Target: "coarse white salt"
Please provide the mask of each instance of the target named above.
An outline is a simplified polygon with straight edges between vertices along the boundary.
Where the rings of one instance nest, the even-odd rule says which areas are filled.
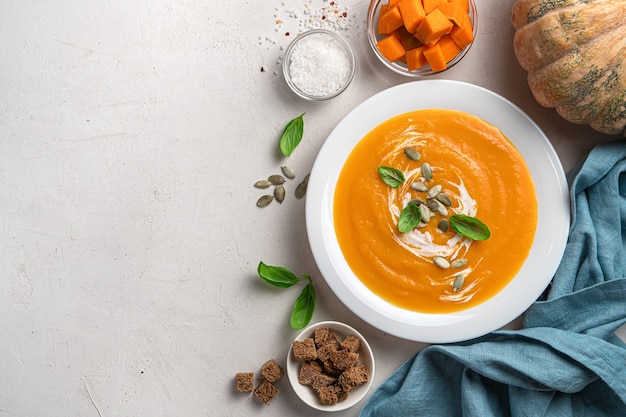
[[[341,92],[351,80],[353,72],[353,57],[351,51],[330,33],[320,32],[315,31],[315,33],[305,34],[295,43],[288,58],[288,76],[297,89],[306,95],[316,98],[329,98]]]

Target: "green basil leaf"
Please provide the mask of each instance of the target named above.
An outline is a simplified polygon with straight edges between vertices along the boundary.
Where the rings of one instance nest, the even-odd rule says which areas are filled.
[[[303,289],[296,301],[291,315],[290,324],[294,330],[298,330],[302,329],[308,325],[312,318],[315,307],[316,299],[316,294],[312,282],[310,281]]]
[[[384,166],[378,166],[378,173],[382,180],[389,186],[393,188],[396,188],[401,185],[405,181],[405,177],[404,173],[400,170],[396,168]]]
[[[278,266],[269,266],[260,261],[257,269],[258,275],[269,284],[277,287],[288,288],[301,281],[293,272],[286,268]]]
[[[280,139],[280,149],[283,155],[288,157],[295,149],[300,142],[303,136],[304,126],[303,114],[295,118],[288,122],[284,129]]]
[[[398,230],[403,233],[413,229],[413,228],[417,227],[421,220],[421,210],[418,204],[413,203],[409,203],[404,208],[401,213],[399,217],[398,224]]]
[[[487,240],[490,236],[490,231],[486,225],[479,220],[477,218],[461,214],[455,214],[450,217],[450,225],[457,233],[475,240]]]

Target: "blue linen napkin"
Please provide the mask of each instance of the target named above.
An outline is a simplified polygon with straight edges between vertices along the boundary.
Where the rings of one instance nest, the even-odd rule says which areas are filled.
[[[572,202],[572,223],[565,253],[545,299],[534,303],[524,317],[524,329],[496,331],[477,339],[456,344],[428,346],[405,363],[376,390],[361,411],[360,417],[446,416],[510,417],[569,416],[601,417],[626,416],[626,344],[613,333],[626,321],[626,140],[595,146],[576,173],[569,189]]]

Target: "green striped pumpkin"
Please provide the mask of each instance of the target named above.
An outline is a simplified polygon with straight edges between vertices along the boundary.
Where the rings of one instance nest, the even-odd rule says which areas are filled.
[[[512,23],[515,30],[514,49],[518,62],[528,73],[528,84],[539,105],[555,109],[564,119],[577,124],[587,124],[597,131],[609,135],[626,134],[626,0],[517,0],[512,7]]]

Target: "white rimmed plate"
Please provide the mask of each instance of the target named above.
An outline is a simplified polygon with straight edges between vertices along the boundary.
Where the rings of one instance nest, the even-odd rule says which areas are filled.
[[[310,175],[306,200],[306,220],[308,239],[318,268],[337,297],[358,316],[381,331],[406,339],[428,343],[446,343],[466,340],[481,336],[507,324],[523,313],[541,294],[549,284],[562,258],[569,230],[570,212],[567,182],[558,156],[545,134],[521,109],[500,95],[478,86],[462,82],[446,80],[428,80],[402,84],[383,91],[366,100],[349,113],[333,130],[319,152]],[[353,273],[344,258],[335,235],[333,217],[333,207],[335,184],[345,161],[353,148],[368,132],[387,119],[406,112],[429,108],[438,108],[456,110],[474,114],[500,129],[517,148],[525,160],[534,180],[539,207],[550,210],[539,210],[536,236],[527,259],[519,272],[506,287],[491,299],[473,308],[449,314],[427,314],[402,309],[391,304],[370,291]]]

